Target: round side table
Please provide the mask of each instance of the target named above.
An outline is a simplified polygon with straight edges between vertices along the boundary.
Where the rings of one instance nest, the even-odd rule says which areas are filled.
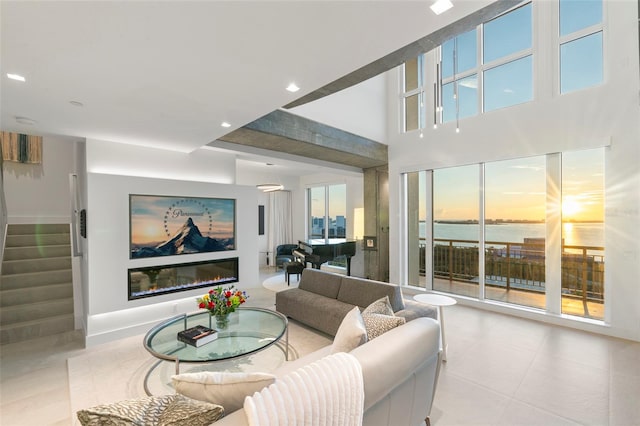
[[[420,303],[436,306],[438,309],[438,318],[440,326],[441,345],[443,352],[443,362],[447,361],[446,353],[447,351],[447,346],[445,338],[444,326],[443,307],[457,304],[456,300],[450,297],[442,295],[429,293],[424,294],[419,294],[414,296],[414,300]]]

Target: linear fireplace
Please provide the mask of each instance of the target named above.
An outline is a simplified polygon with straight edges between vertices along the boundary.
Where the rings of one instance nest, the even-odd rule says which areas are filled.
[[[223,285],[238,282],[238,258],[230,258],[172,265],[162,265],[137,268],[128,270],[128,299],[132,300],[159,295],[184,291],[205,287]]]

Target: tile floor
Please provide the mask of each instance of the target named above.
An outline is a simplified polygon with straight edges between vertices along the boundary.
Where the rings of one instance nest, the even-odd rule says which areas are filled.
[[[431,417],[433,425],[609,425],[625,426],[640,425],[640,343],[606,337],[456,305],[445,308],[448,360],[442,367]],[[0,346],[0,426],[73,425],[66,359],[84,354],[96,348],[84,349],[76,336],[64,335],[38,340],[37,347],[31,342]],[[254,303],[265,307],[273,304],[273,292],[256,289]],[[114,374],[118,374],[118,358],[110,359]],[[122,342],[114,342],[101,346],[117,348]]]

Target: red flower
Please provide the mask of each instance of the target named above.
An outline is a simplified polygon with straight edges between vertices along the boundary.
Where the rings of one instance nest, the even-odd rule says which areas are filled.
[[[232,302],[231,301],[227,301],[226,304],[228,307],[232,305]]]
[[[232,296],[232,292],[230,291],[226,291],[225,293],[225,297],[228,298],[230,298]]]
[[[210,301],[209,301],[208,305],[208,309],[213,309],[215,306],[214,302]]]
[[[205,308],[205,304],[206,303],[202,302],[198,305],[199,307],[199,308],[203,309]]]

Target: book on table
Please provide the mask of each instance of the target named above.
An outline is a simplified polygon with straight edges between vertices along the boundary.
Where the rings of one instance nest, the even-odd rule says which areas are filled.
[[[201,325],[198,325],[182,331],[177,333],[177,339],[180,341],[196,347],[199,347],[216,339],[217,337],[217,331]]]

